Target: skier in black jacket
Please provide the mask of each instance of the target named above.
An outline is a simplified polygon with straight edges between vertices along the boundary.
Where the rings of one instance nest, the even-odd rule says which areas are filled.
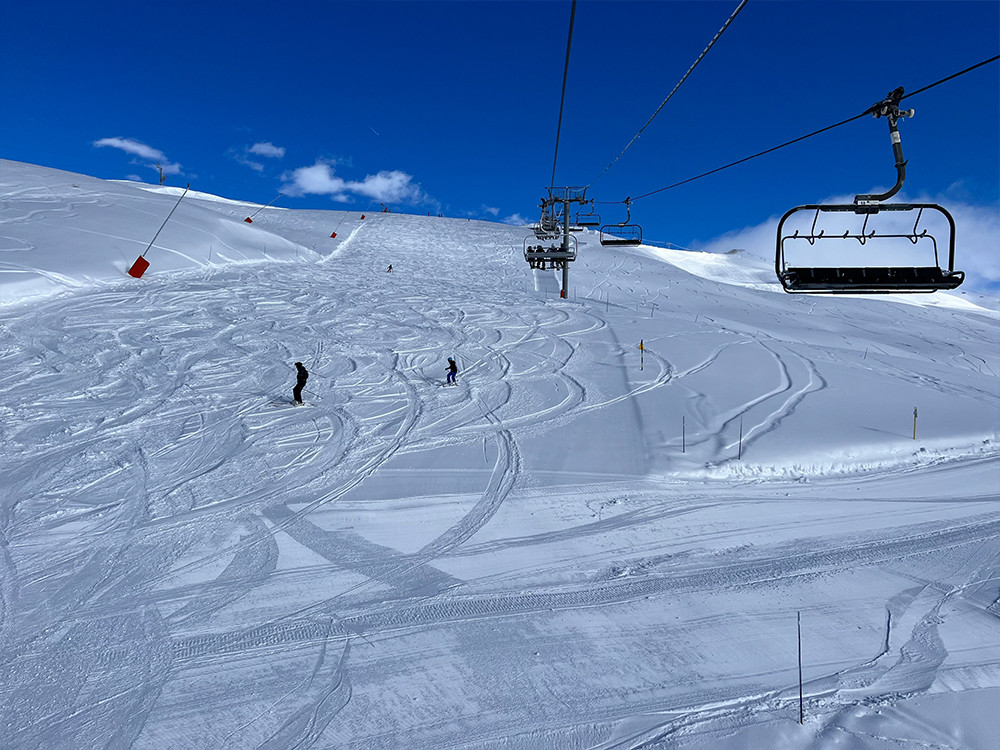
[[[293,389],[293,399],[298,404],[302,404],[302,390],[304,387],[309,376],[309,374],[302,362],[295,362],[295,366],[297,370],[297,378],[295,387]]]

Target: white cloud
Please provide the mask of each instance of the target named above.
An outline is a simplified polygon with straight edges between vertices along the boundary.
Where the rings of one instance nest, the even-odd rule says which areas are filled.
[[[156,162],[160,165],[158,167],[154,164],[148,164],[144,165],[154,169],[162,169],[163,174],[168,175],[176,175],[182,173],[182,168],[180,164],[166,161],[163,162]]]
[[[384,203],[416,203],[420,201],[423,194],[419,187],[412,182],[412,175],[394,169],[393,171],[382,171],[375,175],[367,175],[363,181],[346,183],[348,190],[366,196]]]
[[[228,154],[233,160],[259,173],[264,171],[265,165],[250,155],[261,156],[267,158],[279,159],[283,158],[286,152],[286,148],[277,146],[270,142],[257,142],[250,146],[233,147],[229,149]]]
[[[282,176],[286,184],[282,191],[287,195],[298,196],[313,194],[334,196],[345,192],[345,181],[340,178],[334,176],[332,167],[329,163],[318,161],[313,165],[309,167],[301,167]]]
[[[997,252],[997,239],[1000,235],[1000,205],[978,206],[965,203],[943,204],[954,217],[956,224],[956,268],[966,271],[966,285],[971,289],[997,292],[1000,288],[1000,256]]]
[[[109,147],[118,149],[137,157],[144,162],[146,166],[156,170],[158,162],[164,174],[181,174],[181,164],[170,162],[162,151],[134,139],[117,137],[99,139],[92,144],[96,147]]]
[[[289,195],[329,195],[334,201],[347,202],[352,194],[362,196],[387,204],[394,203],[415,204],[429,200],[409,174],[398,170],[382,171],[374,175],[367,175],[362,181],[348,181],[336,176],[330,162],[318,160],[313,166],[302,167],[287,173],[283,177],[285,185],[282,191]]]
[[[519,213],[515,213],[501,220],[501,223],[516,226],[523,226],[529,224],[529,220],[522,217]]]
[[[260,142],[252,145],[247,152],[269,158],[284,158],[286,150],[284,147],[279,147],[269,142]]]
[[[165,154],[161,151],[133,139],[125,138],[116,137],[112,138],[106,138],[95,141],[93,145],[97,147],[112,147],[151,161],[166,160]]]
[[[231,151],[230,154],[233,159],[238,163],[248,167],[257,172],[263,172],[264,168],[264,165],[249,158],[242,152]]]
[[[771,217],[763,223],[726,233],[706,242],[696,241],[691,243],[691,250],[718,253],[725,253],[735,249],[744,250],[758,258],[772,259],[775,251],[776,233],[779,217]]]
[[[481,208],[481,212],[489,214],[495,217],[499,215],[499,208],[488,206],[482,203]]]

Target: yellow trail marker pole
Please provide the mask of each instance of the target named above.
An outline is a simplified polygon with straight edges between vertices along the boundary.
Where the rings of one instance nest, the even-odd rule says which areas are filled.
[[[639,345],[640,355],[640,369],[642,370],[644,366],[644,346],[642,338]]]

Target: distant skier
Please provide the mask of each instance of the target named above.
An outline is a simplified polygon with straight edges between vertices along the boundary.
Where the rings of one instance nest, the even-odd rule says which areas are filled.
[[[387,272],[390,273],[393,271],[393,268],[391,264],[390,264],[387,269]]]
[[[303,404],[302,397],[302,391],[307,381],[309,374],[302,362],[295,362],[295,366],[297,370],[297,378],[295,387],[293,389],[293,400],[298,404]]]
[[[456,362],[453,358],[448,358],[447,379],[446,384],[457,385],[456,378],[458,370]]]

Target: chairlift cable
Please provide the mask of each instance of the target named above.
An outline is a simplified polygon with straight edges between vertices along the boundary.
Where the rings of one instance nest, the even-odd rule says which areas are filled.
[[[947,77],[929,85],[915,91],[906,94],[900,99],[916,95],[936,86],[946,82],[993,62],[1000,60],[1000,55],[997,55]]]
[[[749,0],[741,0],[740,4],[730,16],[725,23],[676,85],[646,122],[618,155],[587,187],[591,187],[595,182],[614,166],[651,123],[703,59],[743,8]]]
[[[778,150],[849,123],[873,113],[880,102],[857,115],[762,151],[673,184],[631,198],[632,202],[689,183]],[[965,74],[990,63],[1000,60],[1000,55],[997,55],[903,96],[904,98],[915,95]]]
[[[574,23],[577,0],[572,0],[568,37],[560,106],[553,164],[552,177],[550,183],[550,189],[554,186],[562,119],[564,107],[569,65]]]
[[[744,158],[673,184],[632,198],[634,201],[677,187],[713,174],[767,154],[857,120],[869,115],[873,111],[869,108],[860,114],[794,139]]]

